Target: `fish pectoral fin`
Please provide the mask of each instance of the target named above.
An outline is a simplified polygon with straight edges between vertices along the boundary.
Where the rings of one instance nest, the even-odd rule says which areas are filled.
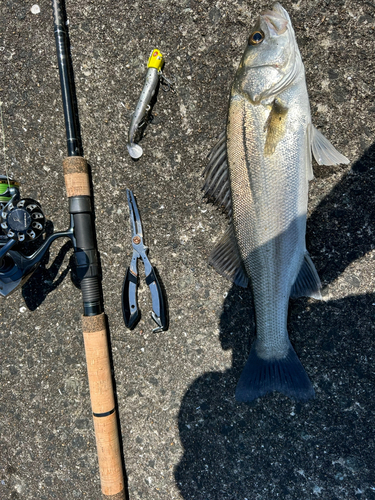
[[[214,248],[210,256],[209,262],[215,269],[218,273],[233,282],[237,285],[245,288],[248,287],[249,279],[247,275],[236,243],[232,226],[230,225],[223,237]]]
[[[309,124],[310,129],[309,133],[311,142],[311,147],[313,155],[315,159],[319,165],[324,165],[328,166],[342,164],[348,164],[351,162],[345,156],[338,152],[335,148],[325,136],[317,129],[311,124]]]
[[[296,298],[304,296],[313,298],[321,300],[321,295],[320,290],[322,286],[317,272],[308,252],[306,251],[304,255],[304,259],[301,266],[299,273],[295,282],[292,287],[290,295],[291,298]]]
[[[285,134],[286,130],[286,119],[288,111],[288,108],[282,103],[280,99],[276,98],[273,103],[270,113],[264,126],[264,131],[267,132],[265,145],[264,148],[264,155],[269,156],[273,154],[278,144]]]
[[[229,218],[231,218],[232,210],[229,179],[227,158],[226,139],[226,135],[225,131],[219,136],[219,139],[209,156],[209,161],[207,166],[204,171],[205,183],[202,189],[205,197],[212,201],[218,206],[223,208]]]

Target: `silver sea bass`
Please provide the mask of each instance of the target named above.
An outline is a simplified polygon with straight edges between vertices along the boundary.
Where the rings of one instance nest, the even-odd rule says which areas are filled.
[[[247,402],[274,390],[298,400],[307,400],[314,397],[314,389],[289,340],[287,329],[288,302],[290,297],[309,296],[319,300],[321,284],[318,275],[305,246],[306,219],[308,196],[308,181],[312,179],[312,154],[320,165],[333,165],[348,162],[312,124],[303,64],[289,15],[277,2],[272,9],[262,13],[249,39],[232,86],[226,132],[222,134],[211,154],[205,173],[205,195],[224,208],[230,220],[228,231],[211,253],[211,263],[220,273],[241,286],[251,285],[254,298],[257,336],[236,389],[236,400]]]

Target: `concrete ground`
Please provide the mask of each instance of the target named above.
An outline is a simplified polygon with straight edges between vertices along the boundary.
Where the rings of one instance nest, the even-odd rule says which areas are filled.
[[[225,124],[230,85],[258,12],[270,4],[238,0],[194,0],[115,2],[84,0],[66,1],[84,154],[92,167],[98,244],[102,263],[104,299],[109,325],[129,498],[133,500],[177,499],[182,500],[375,499],[374,454],[375,256],[375,106],[374,101],[375,3],[356,0],[304,0],[283,2],[292,18],[305,66],[314,123],[351,162],[349,166],[314,167],[315,179],[311,182],[307,244],[324,286],[324,302],[301,298],[290,303],[289,336],[313,383],[317,399],[304,405],[274,393],[249,405],[236,403],[233,393],[255,335],[251,292],[232,285],[207,265],[208,253],[227,227],[224,216],[201,198],[202,172],[208,154]],[[23,288],[1,302],[0,499],[100,499],[100,487],[80,320],[81,294],[70,277],[72,249],[61,239],[53,245],[46,261]],[[4,0],[0,5],[0,86],[6,146],[6,161],[0,151],[1,173],[8,167],[11,176],[21,182],[21,195],[39,200],[52,229],[65,230],[70,222],[61,162],[66,154],[64,126],[50,0],[41,0],[39,14],[32,1]],[[157,267],[168,297],[170,329],[153,335],[149,292],[143,281],[138,294],[143,318],[133,332],[125,329],[121,309],[121,285],[132,254],[125,188],[132,188],[137,198],[152,263]],[[137,163],[131,160],[125,147],[129,122],[142,88],[148,54],[156,46],[166,55],[165,74],[176,79],[176,93],[159,92],[153,111],[154,117],[141,142],[145,154]]]

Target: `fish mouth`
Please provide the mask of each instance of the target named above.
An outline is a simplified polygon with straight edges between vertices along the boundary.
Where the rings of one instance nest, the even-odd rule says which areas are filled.
[[[271,36],[278,36],[283,34],[287,29],[289,21],[289,17],[287,13],[283,7],[279,3],[275,3],[272,10],[267,10],[261,13],[260,16],[266,23],[269,30]]]

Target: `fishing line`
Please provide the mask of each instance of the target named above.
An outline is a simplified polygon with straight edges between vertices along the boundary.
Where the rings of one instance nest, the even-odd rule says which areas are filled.
[[[5,134],[4,125],[2,107],[3,103],[4,102],[0,101],[0,118],[2,131],[3,149],[4,161],[4,165],[8,186],[10,186],[9,176],[7,166],[6,157],[6,153]],[[6,188],[2,191],[0,191],[0,193],[3,193],[6,189]]]
[[[4,102],[0,101],[0,114],[1,130],[3,146],[4,166],[5,171],[6,175],[0,175],[0,209],[4,208],[4,202],[5,204],[12,198],[9,196],[1,196],[11,187],[18,187],[19,183],[9,178],[9,176],[7,164],[6,149],[5,136],[5,132],[3,116],[2,107],[3,103]]]

